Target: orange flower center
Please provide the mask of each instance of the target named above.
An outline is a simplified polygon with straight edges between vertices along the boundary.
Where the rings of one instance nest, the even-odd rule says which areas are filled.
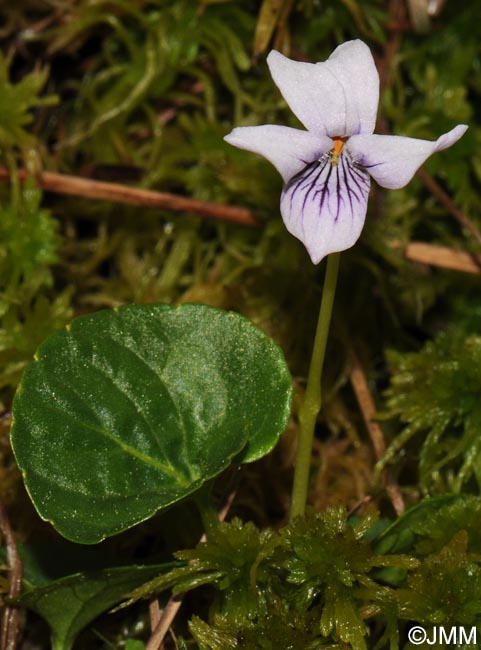
[[[339,161],[339,157],[342,151],[345,141],[349,138],[345,137],[341,137],[337,136],[332,138],[334,145],[330,152],[331,156],[330,160],[331,164],[337,164]]]

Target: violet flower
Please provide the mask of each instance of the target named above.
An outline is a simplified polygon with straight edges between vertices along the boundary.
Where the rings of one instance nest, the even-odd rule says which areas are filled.
[[[354,245],[361,233],[365,218],[371,177],[383,188],[396,189],[405,186],[429,156],[454,144],[466,132],[467,126],[459,125],[433,142],[414,138],[373,134],[379,99],[379,77],[369,47],[359,39],[341,44],[325,62],[315,64],[292,61],[276,51],[270,52],[267,61],[273,78],[291,109],[308,130],[306,131],[275,125],[236,128],[224,139],[234,146],[260,154],[270,161],[282,175],[284,183],[281,199],[281,213],[287,229],[304,243],[314,264],[319,263],[327,254],[344,250]]]

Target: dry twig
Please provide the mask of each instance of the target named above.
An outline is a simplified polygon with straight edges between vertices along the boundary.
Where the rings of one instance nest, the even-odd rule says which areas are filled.
[[[0,500],[0,530],[4,538],[6,547],[7,561],[9,572],[9,589],[8,596],[13,599],[19,596],[21,592],[23,571],[22,567],[22,563],[13,532],[3,503]],[[13,605],[7,604],[4,609],[2,620],[0,650],[16,650],[19,627],[19,608]]]
[[[146,646],[146,650],[158,650],[161,648],[163,641],[175,618],[182,604],[182,598],[181,596],[177,598],[171,597],[163,611],[159,621],[157,625],[154,629],[150,638]]]
[[[149,609],[150,625],[152,631],[157,627],[160,622],[161,617],[162,613],[160,607],[158,599],[154,599],[149,605]]]
[[[259,228],[261,224],[249,209],[235,206],[229,206],[217,203],[198,200],[169,193],[137,188],[115,183],[99,181],[80,177],[49,172],[43,172],[36,177],[39,186],[45,191],[59,194],[119,203],[133,206],[152,207],[193,213],[203,217]],[[6,168],[0,166],[0,180],[10,180],[10,174]],[[18,175],[20,180],[24,180],[29,176],[25,170],[19,170]]]
[[[455,204],[449,196],[434,179],[434,178],[422,168],[417,171],[417,175],[424,184],[439,201],[455,218],[460,224],[464,228],[475,238],[477,242],[481,245],[481,234],[460,208]]]
[[[365,371],[356,353],[351,349],[352,364],[350,376],[350,380],[366,426],[374,448],[376,459],[379,460],[384,456],[386,450],[386,446],[383,432],[378,422],[373,419],[376,411],[375,403],[369,387]],[[404,502],[399,488],[390,478],[386,468],[382,475],[382,480],[387,493],[396,512],[399,516],[404,510]]]
[[[481,274],[481,255],[475,255],[447,247],[421,242],[412,241],[408,243],[404,249],[404,255],[407,259],[424,264],[446,268],[453,270],[476,274]],[[402,245],[397,241],[393,241],[391,246],[398,248]]]

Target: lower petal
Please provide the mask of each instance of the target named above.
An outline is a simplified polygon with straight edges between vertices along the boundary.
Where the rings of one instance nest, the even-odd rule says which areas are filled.
[[[435,141],[430,141],[399,136],[369,135],[357,135],[350,138],[347,144],[350,153],[356,162],[365,168],[380,186],[390,189],[399,189],[403,187],[410,181],[417,170],[426,160],[429,156],[454,144],[464,133],[468,127],[464,125],[459,125]]]
[[[370,183],[369,175],[352,162],[346,152],[340,155],[337,163],[331,162],[331,157],[328,152],[320,160],[316,160],[306,166],[286,183],[281,198],[281,213],[287,229],[304,243],[314,264],[318,263],[328,254],[352,247],[359,237],[365,220]]]

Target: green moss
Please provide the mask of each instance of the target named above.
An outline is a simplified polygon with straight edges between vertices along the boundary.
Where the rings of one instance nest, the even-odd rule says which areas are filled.
[[[58,292],[53,291],[53,280],[52,265],[58,262],[61,241],[57,223],[48,211],[40,207],[41,193],[29,180],[18,200],[0,208],[0,389],[16,387],[24,368],[30,361],[37,347],[49,335],[66,324],[73,317],[70,303],[72,291],[68,289]],[[11,396],[11,389],[3,394]]]
[[[390,352],[388,358],[393,370],[391,386],[387,392],[387,416],[398,416],[406,426],[390,447],[386,458],[391,457],[414,436],[421,432],[425,434],[420,455],[420,475],[422,487],[426,490],[438,487],[459,491],[472,476],[481,486],[481,452],[478,432],[481,425],[481,413],[478,396],[481,389],[481,338],[477,336],[464,336],[462,332],[450,330],[438,335],[434,341],[428,342],[420,352],[404,354]]]

